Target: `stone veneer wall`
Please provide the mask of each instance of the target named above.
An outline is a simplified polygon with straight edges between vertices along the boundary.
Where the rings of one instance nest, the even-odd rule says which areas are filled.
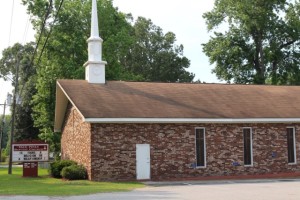
[[[69,159],[75,161],[79,164],[81,164],[85,166],[87,170],[89,179],[91,179],[91,124],[83,122],[81,116],[76,109],[69,104],[68,106],[64,124],[62,132],[61,143],[61,147],[62,159]]]
[[[299,172],[300,152],[300,137],[299,133],[300,128],[299,124],[92,124],[92,133],[91,137],[92,145],[92,167],[91,165],[92,180],[136,180],[136,144],[150,144],[151,160],[151,180],[158,180],[221,176],[226,176],[259,175],[283,173]],[[204,127],[206,135],[206,158],[207,166],[204,168],[192,168],[190,164],[195,163],[195,127]],[[244,166],[243,161],[243,127],[252,127],[253,137],[253,167],[248,167]],[[286,127],[295,127],[296,133],[296,146],[297,164],[292,165],[287,162],[287,140]],[[75,139],[81,144],[87,142],[80,139]],[[234,166],[233,163],[237,163],[241,166]],[[84,153],[81,153],[82,157],[86,157]]]

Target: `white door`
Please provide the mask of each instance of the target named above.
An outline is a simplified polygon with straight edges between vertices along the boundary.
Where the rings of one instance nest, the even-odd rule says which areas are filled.
[[[148,144],[136,144],[136,170],[137,180],[150,179],[150,145]]]

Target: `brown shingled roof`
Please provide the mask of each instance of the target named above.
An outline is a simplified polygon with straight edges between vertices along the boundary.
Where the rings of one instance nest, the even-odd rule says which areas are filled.
[[[300,118],[300,86],[274,86],[252,85],[205,84],[165,83],[135,82],[109,81],[105,84],[91,84],[84,80],[59,80],[58,84],[71,101],[77,108],[84,118]]]

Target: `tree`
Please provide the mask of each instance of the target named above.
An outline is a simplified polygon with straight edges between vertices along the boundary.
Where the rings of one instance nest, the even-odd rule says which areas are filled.
[[[39,133],[38,129],[33,126],[32,111],[31,107],[32,96],[36,93],[35,84],[35,80],[36,70],[31,62],[32,55],[34,51],[34,43],[30,43],[23,45],[17,43],[11,47],[6,48],[2,53],[2,57],[0,61],[0,75],[6,80],[11,78],[13,86],[15,86],[16,80],[16,73],[17,67],[19,68],[18,89],[18,99],[20,100],[16,107],[15,122],[15,131],[14,140],[18,141],[21,140],[32,139],[36,139]]]
[[[5,149],[7,146],[9,138],[10,126],[11,116],[9,115],[5,115],[4,119],[3,116],[4,115],[0,115],[1,122],[0,125],[0,130],[3,131],[2,140],[2,144],[1,142],[2,149]],[[4,120],[4,127],[2,121],[2,120]]]
[[[158,26],[154,25],[150,19],[146,19],[140,16],[136,21],[133,27],[134,29],[134,37],[135,41],[128,52],[127,56],[122,59],[123,64],[126,70],[137,76],[141,76],[143,80],[148,81],[175,82],[190,82],[194,79],[194,74],[185,70],[190,66],[190,62],[183,54],[183,45],[178,46],[175,44],[176,40],[175,34],[171,32],[164,34],[162,29]]]
[[[83,65],[87,60],[87,40],[90,34],[90,20],[91,2],[79,0],[65,0],[62,8],[59,11],[59,1],[54,2],[46,0],[22,0],[27,7],[29,12],[32,16],[32,22],[36,30],[38,30],[37,38],[41,36],[40,44],[38,47],[35,63],[37,66],[37,77],[36,86],[37,92],[34,96],[32,103],[34,105],[33,110],[34,125],[40,129],[40,138],[47,141],[51,144],[54,151],[59,151],[59,145],[60,135],[53,132],[55,103],[56,79],[84,79],[84,69]],[[110,80],[119,80],[122,74],[120,58],[126,55],[126,51],[132,43],[131,25],[127,21],[127,15],[119,12],[114,8],[111,0],[102,0],[98,2],[100,35],[105,42],[103,46],[104,51],[103,60],[107,60],[108,64],[106,68],[106,78]],[[40,31],[46,15],[47,22],[43,32]],[[49,33],[51,33],[45,46],[44,45]]]
[[[265,84],[266,82],[274,84],[300,84],[299,64],[300,60],[300,51],[299,47],[300,41],[300,5],[299,1],[278,0],[268,0],[264,1],[258,0],[216,0],[213,10],[202,15],[206,20],[207,26],[209,31],[215,30],[214,35],[206,44],[203,44],[203,50],[210,60],[211,64],[215,64],[213,71],[219,79],[239,83],[246,83]],[[226,30],[222,32],[216,32],[219,26],[225,27],[226,24]]]
[[[32,23],[37,31],[37,40],[41,36],[40,43],[37,47],[38,51],[34,62],[37,68],[36,85],[37,92],[32,99],[34,124],[40,131],[40,138],[47,141],[52,144],[52,150],[59,151],[59,145],[60,135],[53,132],[55,103],[56,79],[84,79],[84,69],[83,65],[87,60],[87,40],[90,34],[90,22],[91,0],[65,0],[61,9],[60,6],[61,1],[35,0],[23,0],[24,5],[26,5],[32,17]],[[164,35],[159,27],[154,26],[150,20],[146,20],[142,18],[136,22],[135,26],[131,25],[132,19],[131,15],[119,12],[117,8],[113,7],[112,0],[98,0],[99,33],[101,37],[104,41],[103,46],[103,60],[107,61],[106,72],[106,80],[129,80],[166,81],[170,82],[179,81],[191,82],[194,76],[193,74],[185,71],[185,68],[189,67],[189,60],[182,55],[183,51],[183,46],[177,46],[174,44],[176,40],[174,33],[168,33]],[[136,42],[142,43],[148,41],[151,46],[150,50],[145,49],[146,45],[141,49],[149,56],[153,55],[150,60],[146,57],[140,58],[138,46]],[[149,38],[145,38],[142,34],[146,34]],[[44,23],[46,28],[41,28]],[[147,29],[142,29],[144,25]],[[137,66],[141,66],[138,70]]]

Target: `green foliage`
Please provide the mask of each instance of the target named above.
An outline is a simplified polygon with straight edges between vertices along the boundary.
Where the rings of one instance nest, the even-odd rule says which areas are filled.
[[[14,81],[12,83],[15,87],[16,79],[16,69],[19,68],[18,79],[18,86],[17,91],[21,103],[17,103],[16,107],[15,124],[15,131],[14,138],[16,141],[30,139],[36,139],[39,133],[38,129],[33,126],[32,111],[32,106],[31,104],[32,98],[36,93],[35,85],[36,83],[35,74],[36,76],[36,70],[31,61],[32,55],[34,51],[34,43],[30,43],[23,45],[17,43],[10,47],[4,49],[2,53],[2,57],[0,61],[0,77],[3,77],[5,80],[9,78]]]
[[[1,162],[6,162],[8,158],[8,156],[6,154],[5,150],[2,150],[0,161]]]
[[[41,129],[39,136],[39,139],[43,141],[44,141],[50,145],[49,147],[51,151],[55,154],[55,157],[59,154],[60,150],[60,144],[61,134],[59,133],[53,132],[53,130],[48,127],[49,128],[45,128]]]
[[[5,118],[3,119],[3,115],[0,116],[1,121],[0,126],[0,130],[3,131],[2,139],[2,143],[1,144],[3,150],[4,148],[5,149],[7,145],[10,131],[11,125],[10,127],[11,116],[9,115],[5,115]],[[3,153],[2,151],[2,155],[4,155],[8,155],[5,150],[4,150],[4,154]],[[3,122],[2,120],[4,120],[4,124],[1,122]],[[4,128],[3,126],[4,125]]]
[[[300,84],[300,75],[299,71],[300,55],[300,5],[299,1],[279,0],[269,0],[265,1],[257,0],[216,0],[213,10],[202,15],[206,20],[207,26],[209,31],[214,31],[214,36],[205,44],[203,44],[203,50],[210,59],[211,64],[215,64],[214,72],[219,79],[239,83],[246,83],[265,84],[266,82],[274,84]],[[220,26],[225,27],[225,31],[218,31]]]
[[[86,41],[89,36],[90,28],[90,12],[91,6],[90,1],[72,0],[64,1],[63,7],[60,11],[56,20],[52,27],[46,25],[45,34],[42,35],[41,44],[45,43],[46,35],[51,29],[51,36],[48,41],[37,69],[37,73],[36,86],[37,92],[32,99],[34,124],[41,130],[40,138],[44,139],[50,142],[52,151],[59,151],[58,145],[51,143],[57,141],[58,136],[53,131],[55,103],[56,83],[57,79],[84,79],[84,69],[83,65],[87,60],[87,43]],[[120,80],[121,66],[119,58],[125,56],[125,49],[131,44],[130,33],[131,26],[127,21],[127,16],[117,11],[113,6],[111,1],[107,0],[98,1],[100,36],[106,41],[103,45],[104,53],[103,58],[109,60],[106,73],[108,79],[113,80]],[[33,18],[33,24],[38,31],[42,23],[43,17],[39,14],[44,8],[47,1],[41,0],[37,1],[23,1],[28,7],[28,11],[35,16]],[[57,10],[56,5],[53,5],[52,12],[49,18],[53,18]],[[42,50],[42,45],[38,47],[38,53]],[[54,140],[51,136],[55,136]]]
[[[77,163],[71,160],[57,160],[59,161],[55,161],[50,164],[50,175],[55,178],[62,178],[70,180],[82,180],[87,179],[87,173],[85,167],[81,165],[77,165]]]
[[[177,46],[175,43],[176,41],[176,37],[174,33],[170,32],[164,34],[162,29],[158,26],[154,25],[150,19],[146,19],[140,16],[135,23],[133,27],[134,31],[134,38],[135,42],[131,47],[126,57],[123,58],[124,68],[125,66],[126,71],[136,76],[141,76],[144,81],[174,82],[190,82],[194,79],[194,74],[186,71],[185,69],[189,67],[190,62],[183,54],[183,46],[181,45]]]
[[[82,180],[87,179],[87,173],[85,167],[81,165],[70,165],[72,166],[64,167],[61,172],[61,176],[65,179],[72,180]]]
[[[62,178],[61,173],[63,169],[64,168],[72,165],[76,165],[77,163],[73,161],[69,160],[58,160],[60,161],[55,161],[50,164],[50,175],[55,178]]]
[[[12,83],[14,87],[15,85],[16,80],[15,79],[17,68],[19,68],[19,84],[20,88],[25,85],[28,80],[37,73],[35,68],[30,61],[31,61],[32,56],[34,49],[34,44],[35,43],[31,42],[24,45],[17,43],[12,46],[7,48],[3,50],[2,54],[2,58],[0,60],[0,77],[4,79],[5,80],[12,80]]]
[[[88,60],[87,51],[87,40],[90,34],[90,22],[91,0],[65,0],[58,14],[59,1],[37,0],[23,0],[23,3],[32,17],[32,23],[37,32],[37,36],[41,36],[41,40],[35,61],[36,67],[36,75],[34,80],[36,92],[33,97],[31,102],[35,127],[39,128],[40,132],[40,138],[49,142],[51,146],[51,151],[59,152],[59,142],[60,136],[53,132],[55,106],[56,80],[61,79],[84,79],[84,69],[83,64]],[[134,24],[130,14],[125,14],[118,11],[113,5],[112,0],[98,0],[98,4],[99,29],[100,35],[103,40],[103,60],[107,61],[106,72],[106,80],[113,80],[154,81],[171,82],[191,82],[195,75],[186,71],[190,64],[189,60],[183,56],[183,45],[175,45],[176,39],[175,34],[170,32],[164,34],[161,28],[154,25],[151,21],[144,18],[139,18]],[[43,33],[40,32],[45,16],[47,16],[47,23]],[[42,44],[44,44],[47,35],[51,30],[51,34],[44,49]],[[43,53],[40,60],[38,59],[43,48]],[[50,6],[50,13],[46,13]],[[58,16],[55,20],[53,16]]]
[[[7,156],[10,155],[10,133],[8,137],[8,138],[4,151]],[[3,145],[3,147],[4,147],[4,146]]]
[[[22,87],[21,91],[21,104],[16,105],[15,127],[15,132],[14,137],[15,141],[37,139],[39,134],[40,133],[38,128],[34,127],[34,124],[32,116],[33,111],[32,108],[32,101],[33,97],[36,93],[35,82],[36,84],[35,77],[36,76],[31,76],[28,80]]]

